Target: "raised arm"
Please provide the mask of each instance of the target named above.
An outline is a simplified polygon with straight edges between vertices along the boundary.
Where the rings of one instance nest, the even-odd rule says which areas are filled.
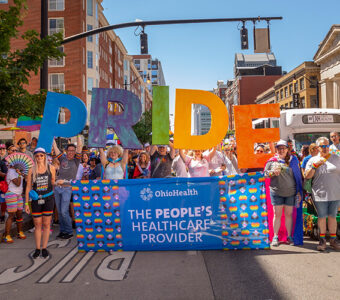
[[[128,149],[124,149],[122,157],[122,165],[126,166],[126,165],[128,161],[128,154],[129,150]]]
[[[174,159],[175,157],[175,150],[172,142],[169,141],[170,153],[169,153],[171,158]]]
[[[184,163],[186,164],[186,163],[188,159],[184,152],[183,153],[183,149],[179,149],[179,154]]]
[[[83,145],[82,140],[80,135],[77,135],[77,145],[76,152],[78,153],[82,153],[82,149]]]
[[[56,140],[53,140],[52,147],[54,152],[56,156],[60,156],[59,155],[61,152],[57,146],[56,142],[54,141]]]
[[[157,146],[155,145],[151,145],[150,152],[150,156],[152,156],[157,150]]]
[[[107,163],[107,161],[105,153],[103,148],[99,148],[100,158],[102,166],[103,166],[104,168]]]

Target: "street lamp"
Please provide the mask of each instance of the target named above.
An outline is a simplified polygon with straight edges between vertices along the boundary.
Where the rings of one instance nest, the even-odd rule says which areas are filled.
[[[150,85],[151,80],[150,82],[150,77],[148,73],[147,75],[143,75],[135,78],[132,82],[128,83],[127,84],[127,80],[124,81],[124,86],[125,90],[127,90],[127,86],[130,85],[131,85],[139,79],[140,79],[140,78],[144,80],[145,77],[148,80],[146,81],[148,85],[149,83]]]

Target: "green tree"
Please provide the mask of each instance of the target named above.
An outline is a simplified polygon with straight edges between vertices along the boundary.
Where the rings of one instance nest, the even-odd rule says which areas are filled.
[[[29,30],[20,36],[18,28],[23,25],[23,17],[27,11],[26,0],[14,0],[14,4],[6,11],[0,9],[0,98],[1,102],[0,107],[0,123],[5,123],[11,118],[17,118],[22,115],[33,117],[42,114],[46,97],[46,90],[41,90],[35,94],[31,94],[25,89],[25,85],[29,84],[30,74],[37,74],[46,59],[58,59],[65,55],[57,49],[61,44],[63,37],[62,33],[50,35],[40,40],[39,34],[34,30]],[[15,50],[11,49],[11,40],[20,38],[26,41],[25,49]]]
[[[152,136],[151,137],[152,127],[152,111],[151,109],[149,110],[144,112],[140,120],[137,124],[133,126],[133,129],[136,135],[139,140],[143,144],[147,142],[151,144]]]

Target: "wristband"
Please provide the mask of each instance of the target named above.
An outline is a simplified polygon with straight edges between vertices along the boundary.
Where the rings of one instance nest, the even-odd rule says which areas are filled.
[[[25,202],[25,206],[28,206],[29,205],[28,202]]]
[[[312,169],[316,170],[319,166],[317,166],[314,162],[312,165]]]

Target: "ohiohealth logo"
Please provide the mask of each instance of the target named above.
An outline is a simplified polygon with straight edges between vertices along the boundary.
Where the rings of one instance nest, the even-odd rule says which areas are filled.
[[[151,189],[149,188],[143,188],[140,192],[140,198],[141,196],[142,200],[147,201],[151,200],[153,197],[153,193]]]

